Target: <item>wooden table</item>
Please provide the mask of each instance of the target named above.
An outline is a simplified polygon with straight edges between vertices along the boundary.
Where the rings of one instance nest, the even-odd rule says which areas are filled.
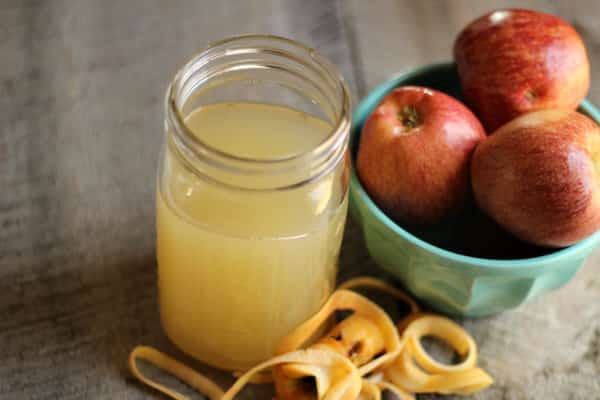
[[[168,343],[158,323],[154,244],[154,177],[162,131],[162,101],[166,84],[182,62],[214,39],[245,32],[266,32],[291,37],[314,46],[337,64],[349,82],[356,101],[376,84],[403,69],[436,60],[450,59],[453,38],[464,23],[490,9],[517,3],[509,1],[388,1],[384,0],[190,1],[62,1],[2,0],[0,10],[0,399],[125,399],[162,398],[131,379],[124,364],[128,353],[138,342],[153,345],[190,362]],[[481,346],[481,364],[496,377],[496,386],[474,397],[478,399],[600,399],[600,253],[596,253],[574,280],[565,287],[514,311],[491,318],[463,321]],[[600,4],[599,0],[561,2],[529,1],[518,3],[557,14],[572,22],[586,40],[595,73],[600,62]],[[365,252],[358,229],[350,222],[342,256],[342,277],[378,270]],[[600,72],[594,75],[589,98],[600,104]],[[266,388],[249,391],[243,398],[271,398]],[[224,374],[194,364],[226,384]]]

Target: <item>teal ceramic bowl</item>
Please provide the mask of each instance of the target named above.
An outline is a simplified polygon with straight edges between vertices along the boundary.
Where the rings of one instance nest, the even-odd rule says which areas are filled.
[[[353,167],[350,190],[351,212],[361,226],[369,253],[378,264],[398,279],[413,295],[433,308],[445,313],[458,316],[484,316],[510,309],[551,290],[561,287],[573,277],[589,255],[600,242],[600,231],[573,246],[530,258],[504,259],[481,258],[463,255],[431,243],[443,243],[452,232],[452,227],[440,227],[431,235],[435,240],[424,240],[422,235],[417,236],[393,221],[380,210],[363,188]],[[398,86],[409,85],[429,86],[460,98],[460,87],[454,63],[439,63],[406,72],[382,84],[369,93],[355,111],[351,136],[351,148],[354,161],[363,123],[386,94]],[[580,110],[600,123],[600,112],[585,99],[580,106]],[[461,224],[460,219],[453,224]]]

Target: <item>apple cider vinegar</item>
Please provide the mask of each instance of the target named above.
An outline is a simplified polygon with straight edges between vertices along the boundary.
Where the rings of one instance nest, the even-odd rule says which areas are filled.
[[[159,303],[162,325],[168,336],[181,350],[213,366],[231,370],[243,370],[271,357],[279,340],[318,310],[333,290],[347,209],[349,166],[347,151],[351,116],[348,89],[336,69],[311,48],[285,38],[263,35],[247,35],[224,40],[214,44],[193,58],[177,72],[167,91],[165,106],[165,139],[158,170],[157,191],[157,246]]]
[[[314,182],[295,189],[238,193],[228,187],[201,182],[183,165],[168,157],[165,164],[170,176],[163,191],[158,193],[157,212],[158,257],[161,321],[168,335],[179,347],[194,356],[213,365],[229,369],[245,369],[271,356],[279,339],[320,307],[333,288],[346,211],[345,185],[341,184],[341,170],[335,170]],[[186,125],[195,137],[214,149],[242,157],[265,160],[291,157],[314,149],[332,133],[331,125],[313,116],[281,106],[251,103],[221,103],[200,108],[187,116]],[[254,177],[246,176],[242,178],[247,186]],[[211,179],[226,180],[217,173]],[[329,202],[337,202],[337,207],[330,207]]]

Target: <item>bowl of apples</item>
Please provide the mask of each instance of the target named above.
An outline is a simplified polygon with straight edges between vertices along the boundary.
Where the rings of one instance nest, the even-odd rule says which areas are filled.
[[[368,251],[378,264],[397,278],[410,292],[433,308],[452,315],[483,316],[514,308],[526,301],[564,285],[573,277],[600,241],[600,113],[585,97],[590,85],[590,69],[583,40],[568,23],[552,15],[529,10],[508,9],[491,12],[470,23],[457,37],[454,47],[454,61],[429,65],[408,71],[380,85],[366,96],[355,111],[351,136],[352,172],[350,191],[351,212],[361,225]]]

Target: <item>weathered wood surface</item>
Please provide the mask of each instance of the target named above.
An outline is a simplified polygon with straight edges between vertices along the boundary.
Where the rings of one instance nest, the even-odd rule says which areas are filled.
[[[154,345],[187,360],[168,343],[159,326],[156,300],[154,248],[154,175],[162,128],[162,96],[168,80],[183,61],[210,41],[237,33],[266,32],[292,37],[315,46],[338,65],[350,83],[356,98],[389,76],[408,67],[450,57],[453,38],[463,24],[486,10],[518,2],[339,0],[235,1],[37,1],[5,0],[0,3],[0,399],[125,399],[162,398],[131,380],[124,365],[129,350],[137,343]],[[600,253],[596,253],[568,286],[514,311],[491,318],[464,321],[481,346],[481,362],[498,380],[494,388],[475,396],[479,399],[600,399]],[[591,0],[570,2],[519,2],[523,5],[557,13],[572,22],[586,39],[595,73],[600,62],[600,1]],[[357,227],[349,223],[342,258],[342,277],[378,270],[365,252]],[[600,104],[600,73],[594,75],[590,99]],[[250,390],[243,398],[271,398],[268,388]],[[193,364],[225,382],[221,373]]]

